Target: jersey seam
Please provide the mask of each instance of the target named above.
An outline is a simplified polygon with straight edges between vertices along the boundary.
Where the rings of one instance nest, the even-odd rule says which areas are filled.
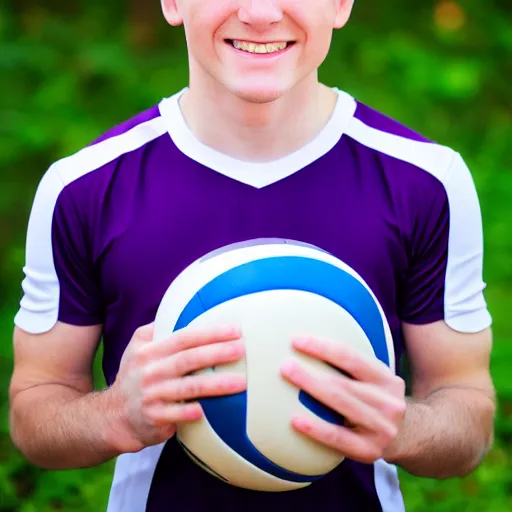
[[[440,180],[446,191],[446,183],[451,175],[455,166],[455,161],[457,157],[460,157],[460,154],[454,150],[450,148],[452,153],[452,157],[446,168],[444,178],[443,180]],[[447,196],[448,198],[448,193]],[[449,203],[449,198],[448,201]]]

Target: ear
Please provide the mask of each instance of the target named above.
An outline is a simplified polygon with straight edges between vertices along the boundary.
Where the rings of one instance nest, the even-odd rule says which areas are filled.
[[[168,24],[174,26],[178,26],[183,23],[183,19],[179,12],[178,6],[177,4],[177,0],[161,0],[161,4],[163,13],[166,20]]]
[[[336,16],[334,24],[334,28],[339,29],[346,25],[350,17],[353,8],[354,0],[335,0],[336,6]]]

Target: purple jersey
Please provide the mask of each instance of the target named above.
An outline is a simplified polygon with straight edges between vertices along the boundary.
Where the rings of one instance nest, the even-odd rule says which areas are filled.
[[[108,384],[114,381],[124,349],[137,327],[152,322],[167,287],[186,266],[207,253],[224,245],[260,238],[290,239],[312,244],[330,252],[358,272],[377,297],[391,326],[397,363],[404,351],[400,322],[424,324],[442,320],[459,332],[476,332],[489,326],[491,321],[483,295],[482,266],[482,227],[478,200],[472,178],[460,155],[451,149],[431,142],[338,90],[339,99],[331,119],[318,136],[301,150],[270,163],[249,163],[226,156],[199,142],[188,128],[178,104],[179,93],[110,132],[90,146],[54,164],[44,176],[37,191],[29,223],[23,299],[15,324],[32,334],[48,331],[59,321],[80,326],[104,325],[104,372]],[[174,438],[163,444],[117,458],[108,512],[249,511],[315,510],[319,512],[381,511],[398,512],[404,508],[395,467],[382,460],[367,465],[345,460],[336,470],[304,489],[281,493],[263,493],[235,488],[216,479],[190,461]]]

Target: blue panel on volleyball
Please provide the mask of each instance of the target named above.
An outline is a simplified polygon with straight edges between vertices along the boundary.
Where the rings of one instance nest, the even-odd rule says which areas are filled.
[[[186,327],[196,318],[205,312],[225,302],[254,293],[275,290],[297,290],[309,292],[327,298],[346,310],[359,324],[368,338],[378,359],[388,365],[390,364],[383,321],[376,302],[366,287],[357,279],[349,273],[328,263],[303,257],[285,256],[266,258],[252,261],[231,269],[216,277],[202,288],[185,307],[176,324],[175,330]],[[241,456],[256,467],[272,475],[285,480],[297,482],[306,482],[319,478],[324,475],[306,476],[288,471],[271,462],[258,451],[247,436],[246,429],[247,401],[247,392],[235,395],[203,399],[199,400],[209,423],[222,440]],[[308,394],[302,391],[298,395],[302,404],[322,419],[337,424],[343,424],[343,417],[319,402]]]

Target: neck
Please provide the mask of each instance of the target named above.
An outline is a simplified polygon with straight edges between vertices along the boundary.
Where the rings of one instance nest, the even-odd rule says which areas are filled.
[[[208,84],[191,81],[190,86],[181,99],[181,108],[186,121],[192,132],[202,143],[230,156],[244,161],[261,162],[275,160],[296,151],[309,142],[321,131],[331,116],[336,103],[337,94],[327,87],[319,83],[316,76],[305,79],[277,100],[267,103],[250,103],[233,94],[212,79]]]

